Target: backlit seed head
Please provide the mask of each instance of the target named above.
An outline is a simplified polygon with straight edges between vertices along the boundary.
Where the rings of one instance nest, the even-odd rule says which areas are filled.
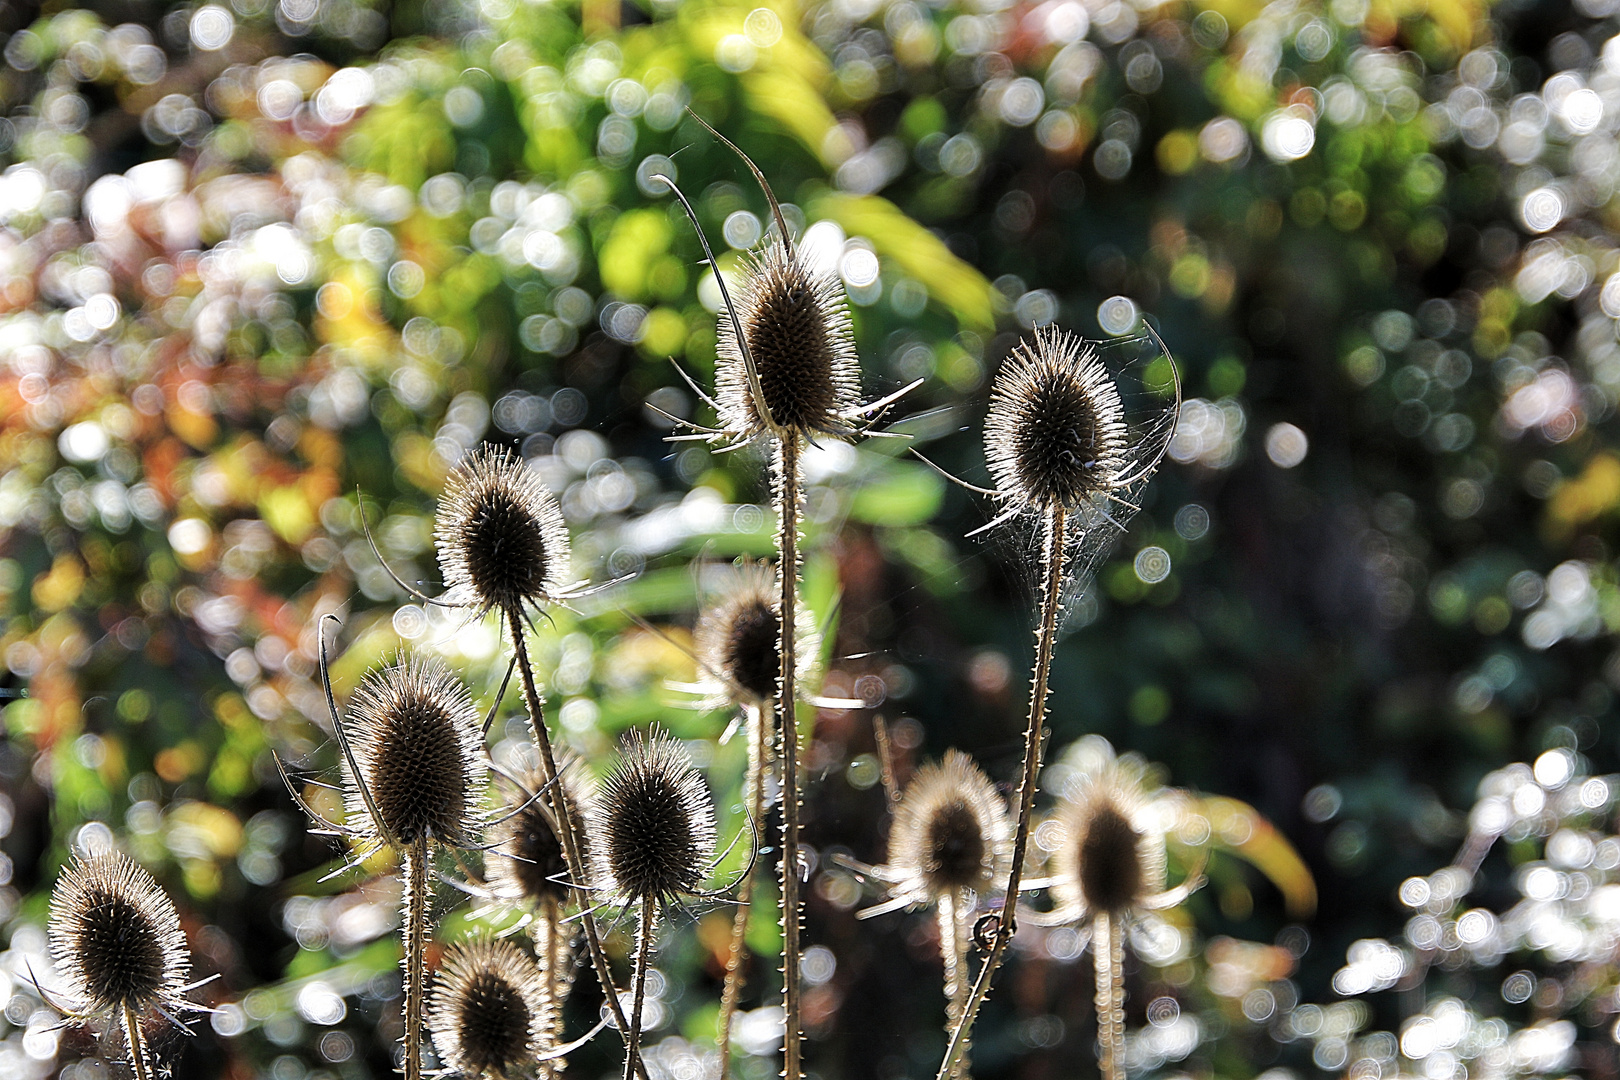
[[[790,252],[784,243],[772,243],[745,261],[741,282],[733,296],[737,318],[757,372],[764,409],[751,388],[746,362],[731,319],[722,313],[718,326],[716,387],[726,429],[734,436],[745,441],[764,433],[844,437],[854,434],[853,420],[860,407],[860,371],[849,314],[841,283],[835,274],[810,268],[800,252]]]
[[[1166,872],[1163,834],[1149,811],[1138,779],[1117,763],[1109,762],[1097,771],[1080,776],[1059,805],[1056,817],[1059,826],[1053,858],[1054,894],[1061,907],[1087,913],[1121,913],[1163,892]]]
[[[360,774],[381,819],[375,822],[362,792],[344,760],[346,803],[350,821],[368,823],[359,830],[373,839],[389,838],[404,846],[426,838],[457,847],[470,843],[480,821],[479,787],[484,775],[482,720],[464,685],[438,659],[412,653],[395,666],[370,672],[351,700],[351,739]]]
[[[1036,331],[1034,345],[1021,341],[1004,363],[994,382],[985,430],[987,460],[998,491],[1014,502],[1041,511],[1078,508],[1090,499],[1126,486],[1131,460],[1130,435],[1118,386],[1092,345],[1075,335],[1054,328]]]
[[[569,536],[558,502],[520,456],[503,447],[488,444],[469,453],[448,476],[434,525],[444,583],[452,596],[475,607],[480,614],[496,609],[505,612],[550,601],[561,591],[569,573]]]
[[[717,834],[711,796],[680,742],[656,730],[645,737],[634,731],[624,744],[619,762],[605,780],[590,819],[590,830],[597,840],[596,860],[600,886],[626,904],[650,897],[667,903],[679,894],[696,892],[708,874]]]
[[[780,672],[778,587],[774,571],[767,564],[744,565],[726,593],[700,617],[695,634],[698,657],[707,683],[715,685],[714,707],[726,704],[759,706],[776,697]],[[808,679],[814,667],[818,645],[812,615],[801,606],[796,613],[796,652],[799,679]]]
[[[989,780],[967,754],[950,749],[942,762],[923,766],[907,786],[896,809],[889,842],[888,867],[894,878],[893,896],[910,896],[913,903],[933,903],[949,890],[970,889],[982,894],[1005,882],[1010,865],[1011,832],[1006,807]]]
[[[498,895],[513,900],[566,902],[570,893],[568,865],[547,794],[532,797],[546,782],[537,770],[520,778],[526,791],[515,791],[499,815],[505,818],[493,830],[494,851],[488,862],[491,886]],[[559,787],[570,804],[576,821],[584,821],[595,799],[594,782],[583,763],[560,750],[557,755],[560,778]],[[592,844],[589,832],[581,832],[582,857],[589,862]]]
[[[148,872],[115,850],[74,864],[60,876],[50,901],[49,934],[52,954],[76,1006],[86,1015],[127,1008],[140,1012],[159,1007],[172,1011],[185,1007],[181,997],[189,967],[189,955],[176,908]]]
[[[466,1077],[502,1078],[524,1074],[542,1049],[543,1034],[550,1029],[547,1016],[551,1008],[539,967],[508,939],[461,942],[449,947],[436,981],[429,1006],[428,1024],[435,1048],[445,1067]]]

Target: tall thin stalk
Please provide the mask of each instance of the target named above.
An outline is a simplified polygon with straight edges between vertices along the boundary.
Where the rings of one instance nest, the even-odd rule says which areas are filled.
[[[592,912],[578,829],[570,802],[563,794],[553,750],[545,724],[544,709],[538,691],[522,630],[521,611],[508,610],[504,612],[521,674],[532,735],[540,754],[546,799],[559,826],[559,835],[577,898],[589,956],[618,1029],[628,1040],[628,1027]],[[646,1080],[645,1069],[636,1053],[630,1053],[638,1074]]]
[[[1019,813],[1009,878],[995,936],[938,1071],[936,1080],[951,1080],[967,1049],[972,1025],[988,993],[993,976],[1004,959],[1016,929],[1016,911],[1031,826],[1035,790],[1041,762],[1048,683],[1062,597],[1068,510],[1058,506],[1047,511],[1042,563],[1043,579],[1025,750],[1019,801]]]
[[[1101,1070],[1104,1080],[1125,1080],[1123,1061],[1124,1026],[1123,929],[1118,919],[1103,911],[1094,917],[1092,946],[1095,964],[1095,1006],[1097,1015]]]
[[[776,500],[779,519],[778,568],[780,587],[779,631],[780,677],[775,705],[780,723],[783,765],[781,879],[781,917],[783,941],[784,1020],[784,1080],[800,1080],[802,1074],[800,963],[801,903],[799,885],[799,803],[795,628],[799,559],[798,546],[800,467],[801,446],[796,432],[787,431],[778,439],[776,461]]]
[[[937,912],[944,977],[944,989],[947,1001],[947,1034],[952,1034],[966,1007],[971,984],[966,963],[969,907],[968,890],[953,887],[940,896]],[[969,1068],[968,1049],[965,1044],[951,1077],[956,1080],[967,1075]]]
[[[720,1058],[720,1080],[729,1080],[732,1054],[731,1027],[745,980],[743,962],[751,913],[751,899],[754,875],[751,869],[739,882],[736,898],[737,905],[726,962],[726,970],[718,1021],[718,1050]],[[746,705],[748,725],[748,760],[743,793],[749,827],[760,828],[764,812],[767,722],[775,710],[774,700],[762,706]]]
[[[149,1072],[145,1057],[145,1050],[139,1021],[132,1006],[126,1002],[123,1007],[122,1017],[132,1065],[136,1080],[149,1080]]]
[[[562,1014],[570,983],[569,975],[564,969],[571,961],[567,935],[558,901],[550,896],[541,899],[531,932],[536,957],[540,965],[548,1009],[540,1043],[547,1051],[561,1044],[563,1031]],[[563,1058],[541,1063],[540,1076],[553,1077],[563,1071],[565,1064]]]
[[[639,1046],[642,1026],[643,1008],[647,970],[650,962],[651,945],[656,929],[657,897],[648,894],[642,900],[639,931],[639,940],[633,978],[633,1005],[630,1025],[627,1035],[624,1080],[632,1080],[634,1070],[639,1059]]]
[[[428,909],[428,890],[427,877],[428,849],[426,839],[419,839],[404,848],[405,874],[404,906],[405,1024],[404,1040],[406,1080],[421,1080],[421,1037],[423,1025],[424,968]]]

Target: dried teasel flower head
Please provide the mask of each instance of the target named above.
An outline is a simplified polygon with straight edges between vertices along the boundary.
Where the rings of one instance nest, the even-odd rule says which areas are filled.
[[[740,566],[719,599],[701,614],[695,633],[699,665],[705,678],[701,688],[711,693],[706,704],[718,708],[728,704],[760,707],[776,697],[780,672],[780,652],[778,642],[780,592],[774,569],[766,563],[751,563]],[[813,673],[819,648],[812,614],[802,606],[796,610],[796,659],[800,683],[806,682]]]
[[[682,745],[668,735],[656,730],[645,736],[633,731],[623,744],[620,760],[605,779],[588,822],[596,843],[596,868],[602,889],[627,904],[649,898],[668,903],[679,895],[696,893],[709,873],[717,834],[711,796]]]
[[[428,1024],[436,1051],[447,1069],[463,1076],[503,1080],[507,1076],[526,1075],[542,1048],[544,1033],[550,1029],[548,1015],[553,1006],[547,996],[539,966],[507,939],[461,942],[449,947],[437,978],[429,1008]]]
[[[521,782],[499,815],[503,819],[490,831],[494,848],[488,861],[490,885],[497,895],[508,900],[564,903],[570,899],[571,889],[564,850],[554,821],[548,795],[538,794],[546,782],[538,769],[519,778]],[[585,764],[563,750],[557,754],[560,779],[559,787],[577,820],[584,820],[595,802],[595,782]],[[592,846],[590,833],[581,833],[582,857],[589,862]]]
[[[1164,828],[1136,770],[1128,762],[1109,758],[1071,778],[1053,818],[1058,826],[1052,858],[1053,893],[1058,909],[1083,917],[1097,913],[1118,915],[1133,909],[1159,907],[1165,888],[1166,861]]]
[[[137,1013],[161,1009],[171,1013],[190,1007],[183,999],[190,957],[176,908],[150,874],[123,854],[113,851],[74,863],[60,876],[50,901],[49,934],[52,954],[66,981],[73,1007],[84,1016],[130,1009]]]
[[[1078,509],[1092,499],[1119,491],[1135,481],[1131,436],[1119,387],[1093,345],[1066,331],[1050,328],[1036,331],[1034,344],[1022,340],[1009,356],[993,385],[985,432],[986,457],[999,494],[1015,506],[1042,511]]]
[[[461,847],[473,840],[481,820],[480,787],[484,774],[482,720],[464,685],[440,660],[412,652],[395,665],[369,673],[351,699],[350,737],[357,777],[346,758],[343,764],[347,810],[351,822],[370,823],[352,829],[364,839],[408,845],[424,839]]]
[[[493,609],[504,613],[554,601],[567,593],[564,584],[569,574],[570,544],[565,521],[556,499],[521,457],[506,448],[488,444],[469,453],[448,476],[435,522],[435,534],[444,581],[452,601],[466,604],[482,615]]]
[[[890,883],[890,901],[861,915],[936,902],[952,890],[967,889],[983,895],[1006,881],[1011,859],[1011,828],[1005,804],[990,781],[967,754],[953,749],[940,762],[922,766],[907,786],[895,810],[886,866],[873,868],[874,875]]]

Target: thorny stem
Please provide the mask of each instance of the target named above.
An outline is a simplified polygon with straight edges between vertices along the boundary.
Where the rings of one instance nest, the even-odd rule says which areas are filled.
[[[1101,1070],[1104,1080],[1124,1080],[1123,1058],[1124,996],[1123,973],[1123,927],[1107,912],[1098,912],[1094,918],[1092,945],[1095,963],[1095,1007],[1097,1015]]]
[[[562,1010],[569,986],[569,974],[563,969],[569,958],[559,902],[550,897],[543,899],[531,933],[542,970],[548,1007],[541,1044],[544,1049],[549,1050],[561,1043],[562,1029]],[[542,1062],[541,1077],[554,1077],[565,1069],[565,1059]]]
[[[638,1057],[639,1043],[641,1034],[645,985],[651,950],[651,943],[655,933],[656,897],[649,895],[643,898],[640,925],[638,954],[635,962],[632,1015],[626,1043],[625,1080],[631,1080]]]
[[[944,989],[947,1000],[947,1034],[952,1034],[966,1005],[971,983],[966,965],[967,939],[967,920],[970,909],[968,890],[951,888],[940,897],[937,914],[944,974]],[[969,1068],[968,1050],[965,1045],[951,1077],[958,1078],[966,1076]]]
[[[508,609],[505,614],[522,678],[532,734],[541,757],[545,795],[559,828],[565,858],[576,894],[589,955],[604,997],[619,1032],[627,1037],[628,1027],[592,912],[578,830],[571,801],[562,795],[557,766],[545,722],[544,713],[522,631],[521,612]],[[647,1080],[645,1069],[637,1054],[631,1053],[639,1077]]]
[[[136,1080],[149,1080],[149,1072],[145,1057],[144,1044],[141,1033],[140,1024],[132,1005],[126,1002],[123,1008],[123,1022],[132,1066]]]
[[[746,935],[750,919],[753,873],[751,869],[738,884],[737,905],[726,963],[726,971],[718,1022],[718,1050],[720,1057],[720,1080],[729,1080],[731,1060],[731,1026],[745,979],[742,962],[746,946]],[[774,712],[774,701],[761,706],[749,705],[748,762],[744,783],[744,802],[748,817],[747,826],[757,828],[763,820],[766,758],[766,724]]]
[[[421,1044],[425,945],[428,908],[427,895],[427,872],[428,854],[426,840],[420,839],[407,846],[404,853],[406,884],[404,898],[405,1031],[404,1035],[406,1080],[419,1080],[421,1073]]]
[[[1051,662],[1062,596],[1067,511],[1060,507],[1049,510],[1043,556],[1044,580],[1036,645],[1017,828],[1007,887],[995,936],[937,1073],[936,1080],[950,1080],[960,1058],[966,1053],[971,1027],[989,991],[992,978],[1005,957],[1016,929],[1016,910],[1031,827],[1035,789],[1041,763],[1045,709]]]
[[[780,725],[783,767],[782,787],[781,914],[783,937],[784,1022],[784,1080],[801,1080],[800,925],[798,734],[796,719],[796,607],[798,574],[799,470],[800,445],[797,433],[784,432],[778,441],[777,468],[779,531],[778,569],[780,585],[779,638],[780,674],[776,704]]]

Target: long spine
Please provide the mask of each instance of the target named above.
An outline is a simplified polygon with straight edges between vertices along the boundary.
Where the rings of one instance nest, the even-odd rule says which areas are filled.
[[[798,1080],[803,1076],[801,1057],[800,945],[801,911],[799,883],[799,840],[800,822],[795,638],[797,587],[799,568],[798,539],[800,445],[797,433],[785,432],[778,441],[777,470],[777,499],[780,530],[778,563],[780,587],[779,632],[780,673],[776,706],[780,721],[783,765],[781,879],[781,914],[783,938],[784,1022],[784,1078]]]

